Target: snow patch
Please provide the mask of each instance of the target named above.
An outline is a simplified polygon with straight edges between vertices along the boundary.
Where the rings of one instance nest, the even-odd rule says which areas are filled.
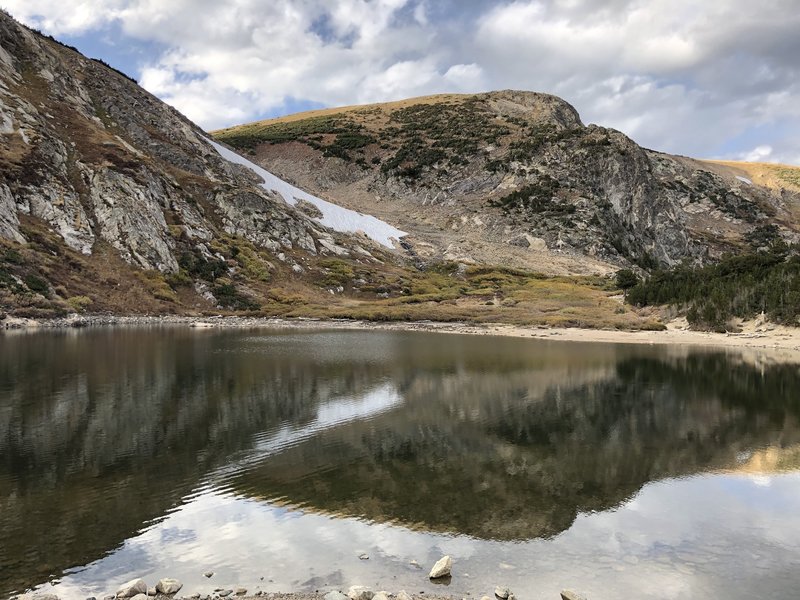
[[[337,205],[314,196],[288,183],[229,149],[211,140],[206,138],[207,142],[211,144],[222,157],[231,162],[247,167],[263,179],[262,187],[266,190],[280,194],[288,204],[294,206],[300,200],[308,201],[320,210],[322,217],[313,219],[321,224],[336,231],[346,233],[354,233],[361,232],[378,243],[389,248],[395,248],[393,241],[408,234],[370,215],[366,215]]]
[[[736,175],[736,179],[748,185],[752,185],[752,181],[745,177]]]

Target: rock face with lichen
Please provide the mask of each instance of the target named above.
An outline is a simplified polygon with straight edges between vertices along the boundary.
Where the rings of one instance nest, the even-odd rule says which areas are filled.
[[[622,266],[671,266],[685,260],[702,263],[743,247],[752,231],[773,224],[787,241],[798,240],[798,224],[793,214],[800,201],[800,185],[768,187],[755,184],[733,167],[645,150],[619,131],[582,122],[575,108],[555,96],[530,92],[502,91],[468,96],[448,95],[344,109],[240,126],[214,133],[217,138],[255,154],[260,164],[308,189],[379,216],[412,233],[408,240],[420,255],[469,262],[503,264],[549,272],[589,272]]]

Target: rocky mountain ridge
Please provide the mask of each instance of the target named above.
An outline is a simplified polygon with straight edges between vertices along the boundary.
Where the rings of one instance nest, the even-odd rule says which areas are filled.
[[[255,304],[264,293],[258,284],[272,278],[303,274],[311,261],[327,256],[352,256],[368,262],[384,250],[365,236],[342,235],[323,226],[311,207],[292,206],[276,191],[271,191],[252,170],[223,159],[200,128],[112,68],[27,28],[0,11],[0,238],[5,256],[0,273],[4,309],[27,301],[30,314],[45,311],[74,297],[73,308],[90,299],[100,310],[123,311],[142,302],[136,309],[173,312],[179,306],[241,309]],[[92,295],[98,288],[108,290],[102,302]]]
[[[778,169],[770,187],[751,180],[744,166],[700,161],[644,149],[620,132],[595,125],[584,125],[574,107],[557,97],[530,92],[506,91],[465,96],[447,94],[392,103],[318,111],[216,131],[215,137],[251,154],[256,162],[310,190],[360,210],[369,210],[411,233],[408,240],[425,258],[503,264],[550,273],[603,272],[623,266],[671,266],[683,261],[706,262],[747,245],[748,234],[773,224],[785,241],[799,240],[800,170]]]

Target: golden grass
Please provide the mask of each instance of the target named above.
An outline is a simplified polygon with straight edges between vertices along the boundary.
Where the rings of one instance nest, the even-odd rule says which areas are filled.
[[[800,166],[795,166],[776,163],[763,163],[732,161],[711,160],[703,160],[702,162],[728,167],[734,175],[743,175],[757,184],[772,189],[778,189],[785,188],[800,192]]]
[[[253,128],[293,122],[314,118],[363,111],[376,110],[387,113],[402,108],[419,104],[433,104],[461,100],[474,96],[470,94],[438,94],[389,102],[328,108],[307,111],[239,125],[210,132],[212,136]]]

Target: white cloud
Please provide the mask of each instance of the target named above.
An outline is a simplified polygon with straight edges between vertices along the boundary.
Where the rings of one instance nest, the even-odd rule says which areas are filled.
[[[102,35],[102,28],[113,22],[126,36],[164,48],[140,66],[142,84],[209,129],[280,111],[289,99],[313,104],[337,105],[386,100],[440,92],[462,92],[512,88],[556,93],[576,105],[585,120],[619,128],[647,147],[687,154],[737,157],[759,146],[772,145],[772,157],[795,161],[800,154],[800,35],[800,16],[795,0],[773,0],[765,5],[742,0],[708,0],[700,4],[691,0],[521,0],[501,2],[486,0],[270,0],[170,0],[0,0],[14,16],[56,35]]]

